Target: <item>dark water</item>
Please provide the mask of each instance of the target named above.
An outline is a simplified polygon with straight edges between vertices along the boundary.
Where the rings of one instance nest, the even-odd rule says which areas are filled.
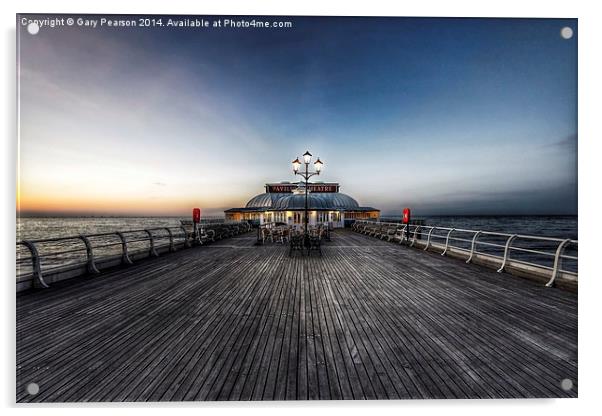
[[[180,220],[190,218],[178,217],[89,217],[55,218],[47,217],[49,218],[18,218],[16,234],[17,240],[35,240],[49,238],[73,236],[81,234],[92,234],[160,227],[176,227],[180,225]]]
[[[178,227],[183,217],[75,217],[71,218],[17,218],[17,241],[62,237],[160,227]],[[578,240],[578,224],[576,216],[430,216],[422,217],[428,225],[461,229],[478,230]],[[36,245],[43,256],[43,267],[52,267],[85,261],[85,250],[80,239],[57,242],[43,243]],[[119,241],[117,236],[92,238],[96,256],[119,255],[120,251]],[[478,239],[484,243],[477,249],[485,253],[501,256],[506,237],[484,236]],[[558,246],[558,242],[516,240],[515,247],[553,254]],[[524,252],[516,249],[512,254],[513,258],[544,265],[550,268],[553,264],[553,256]],[[27,274],[30,270],[29,252],[25,247],[17,245],[18,273]],[[133,250],[143,250],[148,248],[144,233],[129,235],[134,242],[128,245]],[[458,239],[452,244],[466,249],[470,249],[470,240],[474,234],[469,233],[455,232],[454,237]],[[566,270],[577,271],[577,260],[568,260],[563,263]],[[445,242],[445,234],[443,230],[432,235],[433,242]],[[567,249],[567,255],[577,256],[577,247],[573,246]],[[75,252],[55,256],[51,253],[71,250],[80,250]],[[157,237],[160,244],[165,244],[167,233]],[[400,219],[392,217],[383,217],[382,221]],[[136,238],[142,241],[135,242]]]
[[[455,217],[445,216],[431,216],[425,217],[426,225],[477,230],[501,232],[511,234],[523,234],[557,238],[578,240],[578,225],[577,216],[507,216],[503,217],[493,216],[459,216]]]

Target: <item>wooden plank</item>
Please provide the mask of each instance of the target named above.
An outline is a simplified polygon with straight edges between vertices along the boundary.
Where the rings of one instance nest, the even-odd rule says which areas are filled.
[[[252,395],[254,387],[258,385],[257,378],[259,373],[258,368],[264,353],[266,345],[269,339],[268,334],[274,317],[272,311],[280,298],[279,295],[286,287],[286,282],[281,274],[278,279],[274,279],[274,285],[272,291],[267,299],[268,303],[266,309],[261,316],[260,321],[261,330],[255,334],[244,359],[241,365],[241,370],[233,382],[230,390],[227,394],[224,392],[221,398],[231,400],[249,400]],[[282,264],[274,264],[278,267]]]

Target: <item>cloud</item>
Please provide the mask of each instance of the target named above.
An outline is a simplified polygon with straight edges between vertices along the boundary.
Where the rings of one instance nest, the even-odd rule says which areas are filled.
[[[578,135],[575,133],[569,135],[558,141],[545,145],[545,147],[550,147],[565,151],[577,150],[578,142]]]
[[[430,200],[417,200],[392,206],[386,205],[379,207],[384,215],[399,212],[401,206],[411,206],[417,215],[577,215],[577,183],[568,182],[563,184],[551,184],[547,186],[534,187],[526,189],[502,190],[498,191],[480,190],[460,191],[438,194]]]

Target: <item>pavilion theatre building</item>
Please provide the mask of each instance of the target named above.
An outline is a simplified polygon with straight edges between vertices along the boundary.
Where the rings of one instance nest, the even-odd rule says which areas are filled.
[[[232,208],[225,211],[226,220],[237,221],[243,221],[248,220],[257,221],[261,224],[272,223],[284,223],[291,226],[302,226],[304,221],[305,201],[305,187],[304,183],[281,182],[265,184],[265,192],[254,197],[242,208]],[[335,228],[345,227],[345,221],[360,219],[379,219],[380,210],[370,207],[361,207],[355,199],[339,191],[340,185],[336,183],[313,182],[308,185],[308,197],[309,225],[330,223]]]

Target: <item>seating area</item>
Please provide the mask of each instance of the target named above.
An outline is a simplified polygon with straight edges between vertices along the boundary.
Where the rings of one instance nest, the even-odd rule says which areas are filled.
[[[293,227],[282,224],[270,223],[261,225],[258,231],[258,243],[263,245],[268,244],[289,244],[289,255],[293,256],[293,253],[298,252],[309,255],[314,251],[322,255],[321,245],[323,241],[331,241],[331,230],[329,226],[325,224],[320,224],[316,226],[312,225],[308,227],[309,238],[307,244],[305,244],[304,231],[303,227]]]
[[[251,231],[251,226],[245,222],[236,223],[210,224],[202,227],[203,230],[210,234],[213,234],[213,241],[219,240],[236,236]]]
[[[251,225],[246,222],[226,223],[214,223],[200,224],[196,229],[192,223],[187,221],[181,221],[182,225],[186,230],[191,240],[200,245],[220,240],[237,236],[248,232],[252,229]]]
[[[259,237],[262,244],[271,243],[275,243],[284,244],[289,242],[291,238],[291,233],[292,229],[284,225],[272,225],[264,226],[260,226],[259,231]]]
[[[366,235],[388,241],[402,243],[404,240],[404,233],[406,230],[406,225],[402,224],[378,223],[355,222],[351,227],[353,231]]]

